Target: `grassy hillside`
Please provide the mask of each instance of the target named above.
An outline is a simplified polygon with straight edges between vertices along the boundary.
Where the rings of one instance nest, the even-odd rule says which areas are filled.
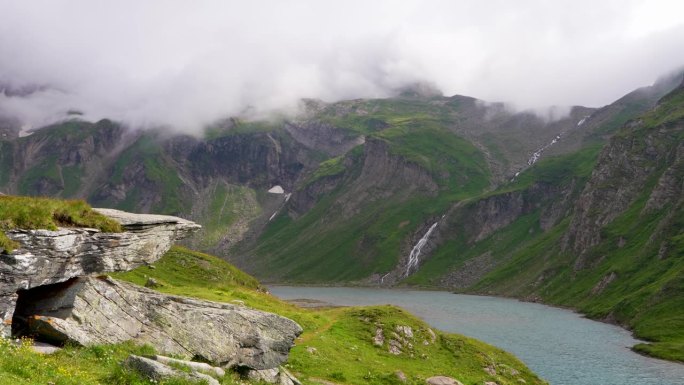
[[[468,215],[475,215],[469,211],[479,201],[514,194],[518,194],[537,204],[537,207],[479,242],[474,242],[468,238],[470,232],[468,228],[471,224],[465,219],[457,224],[457,228],[451,231],[458,235],[450,239],[448,243],[438,248],[435,254],[422,267],[420,271],[408,279],[407,283],[428,285],[457,264],[489,251],[495,256],[507,257],[516,250],[525,248],[527,244],[543,233],[539,223],[542,206],[553,202],[543,202],[549,199],[553,200],[559,198],[553,195],[545,196],[542,192],[535,196],[532,190],[546,187],[555,191],[571,189],[578,192],[591,174],[601,147],[594,145],[572,154],[545,158],[526,170],[511,182],[491,192],[482,195],[470,201],[463,207],[463,211],[468,211]],[[508,207],[500,207],[500,211],[506,211]]]
[[[295,320],[304,328],[304,333],[297,340],[286,367],[305,384],[425,384],[425,378],[435,375],[452,376],[469,385],[480,384],[486,381],[495,381],[500,385],[525,383],[536,384],[544,383],[511,355],[498,349],[467,337],[435,331],[433,337],[428,325],[399,308],[391,306],[331,308],[314,310],[295,307],[272,296],[253,278],[218,258],[175,246],[152,267],[142,267],[131,272],[114,274],[115,278],[141,284],[154,277],[160,284],[158,290],[167,293],[192,296],[215,301],[231,302],[240,301],[252,307],[277,313]],[[18,345],[8,340],[0,340],[0,385],[35,385],[51,382],[58,384],[151,384],[145,380],[121,367],[120,362],[130,354],[154,354],[153,348],[135,346],[131,344],[103,345],[82,348],[69,346],[54,355],[44,356],[30,350],[30,340]],[[402,353],[397,355],[388,352],[389,341],[398,326],[411,328],[414,337],[406,337],[401,346]],[[233,373],[222,380],[222,384],[244,384],[237,373]],[[381,328],[387,340],[380,346],[374,345],[372,339]],[[399,370],[408,378],[405,383],[396,376]],[[167,384],[186,384],[181,380],[165,382]],[[486,373],[485,368],[497,370],[495,375]]]
[[[453,229],[456,236],[441,245],[418,273],[406,280],[410,285],[449,286],[448,278],[463,270],[472,275],[483,269],[483,275],[458,289],[472,292],[540,299],[548,303],[576,308],[591,317],[618,323],[634,330],[636,336],[650,342],[635,346],[636,351],[662,358],[684,362],[684,246],[682,234],[684,213],[681,184],[684,179],[684,158],[681,153],[684,140],[684,92],[681,88],[661,100],[658,106],[635,122],[620,129],[606,148],[588,147],[574,154],[543,160],[519,176],[518,180],[478,199],[499,198],[501,212],[508,210],[507,199],[512,206],[516,198],[527,199],[535,205],[482,240],[474,240],[467,223]],[[574,234],[588,231],[597,233],[597,244],[582,245],[580,250],[573,249]],[[576,220],[578,215],[587,216],[597,224],[606,216],[610,219],[595,229],[583,229]],[[462,208],[463,215],[480,215],[472,211],[479,201],[475,200]],[[552,225],[542,225],[553,213],[558,217]],[[578,211],[578,205],[592,204],[586,212]],[[546,191],[547,197],[537,197],[540,191]]]
[[[437,374],[453,376],[466,384],[480,384],[485,381],[495,381],[500,384],[517,384],[521,378],[529,384],[543,383],[510,354],[467,337],[435,331],[437,337],[433,342],[428,325],[400,309],[392,306],[352,307],[313,310],[299,308],[278,299],[265,292],[256,280],[216,257],[175,247],[156,263],[154,269],[143,267],[129,273],[115,274],[116,278],[144,284],[148,277],[154,278],[162,285],[157,289],[164,292],[227,302],[238,300],[249,306],[283,315],[297,321],[305,330],[296,342],[286,366],[305,384],[401,384],[394,372],[400,370],[406,375],[408,384],[423,384],[426,378]],[[413,331],[412,347],[405,347],[403,354],[395,355],[388,352],[388,340],[381,346],[374,345],[372,341],[379,327],[383,330],[388,339],[398,326],[410,326]],[[497,370],[497,376],[488,375],[483,369],[489,366]]]
[[[268,225],[259,239],[257,247],[246,254],[258,254],[258,262],[250,269],[264,278],[300,282],[319,282],[352,281],[362,279],[373,273],[385,273],[395,266],[408,238],[427,221],[442,214],[453,202],[480,194],[489,186],[489,171],[484,156],[473,144],[449,131],[447,127],[453,123],[434,107],[418,113],[419,106],[405,101],[378,101],[377,111],[360,116],[330,117],[323,116],[341,127],[368,135],[366,147],[358,147],[345,155],[324,161],[300,189],[305,189],[316,182],[324,186],[327,181],[336,180],[336,186],[329,192],[318,196],[314,206],[300,217],[293,216],[284,211]],[[410,178],[427,180],[420,183]],[[362,201],[358,199],[359,194],[366,196]]]

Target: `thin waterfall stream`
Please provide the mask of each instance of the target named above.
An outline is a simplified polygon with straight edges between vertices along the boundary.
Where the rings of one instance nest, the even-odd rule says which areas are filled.
[[[404,276],[407,277],[410,273],[411,269],[418,266],[419,260],[420,255],[423,248],[426,244],[430,236],[437,226],[439,222],[435,222],[428,230],[412,249],[409,255],[409,258]]]

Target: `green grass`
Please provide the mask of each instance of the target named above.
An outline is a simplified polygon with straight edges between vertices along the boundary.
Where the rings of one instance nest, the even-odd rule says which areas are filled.
[[[175,169],[165,154],[159,140],[152,134],[144,134],[138,140],[119,155],[112,169],[111,176],[111,183],[123,183],[126,176],[125,172],[141,166],[144,170],[144,177],[149,184],[153,185],[155,190],[159,192],[159,201],[152,207],[151,211],[164,214],[172,214],[176,215],[184,211],[184,202],[180,193],[183,183]],[[126,195],[126,199],[120,202],[103,202],[101,203],[128,211],[135,211],[139,202],[139,198],[146,190],[150,190],[151,186],[143,186],[138,182]]]
[[[187,385],[200,383],[181,379],[171,379],[158,382],[149,380],[138,374],[123,367],[122,363],[130,354],[141,355],[149,355],[156,354],[155,350],[148,346],[139,346],[129,343],[83,347],[67,346],[62,350],[50,355],[45,355],[34,352],[31,348],[32,340],[23,340],[21,344],[17,345],[6,339],[0,339],[0,385],[43,385],[47,384],[64,385],[97,385],[101,384],[124,385]],[[243,384],[236,373],[228,373],[220,382],[224,385],[232,385]]]
[[[21,175],[18,184],[18,190],[21,195],[30,195],[32,192],[37,190],[37,184],[40,182],[46,182],[55,186],[61,185],[60,172],[56,156],[50,156],[44,161],[29,169]]]
[[[64,189],[62,192],[63,197],[67,198],[75,196],[79,189],[81,185],[81,179],[83,176],[83,168],[79,166],[65,166],[61,168],[61,172],[64,183]]]
[[[0,187],[6,186],[9,182],[13,167],[13,153],[14,147],[11,142],[0,141]]]
[[[520,383],[519,378],[530,384],[544,383],[526,368],[522,363],[506,352],[467,337],[435,331],[438,339],[433,343],[427,331],[428,325],[401,309],[391,306],[357,307],[322,309],[302,309],[269,295],[256,280],[218,258],[174,246],[161,260],[154,264],[155,268],[143,267],[131,272],[115,274],[114,277],[142,285],[150,276],[162,284],[157,290],[171,294],[186,295],[217,301],[230,302],[238,300],[254,308],[277,313],[295,320],[304,328],[304,332],[297,340],[286,366],[305,384],[321,384],[320,380],[343,384],[400,384],[395,372],[401,369],[408,378],[408,384],[424,384],[427,377],[440,374],[454,376],[465,384],[480,384],[486,381],[497,381],[500,385]],[[400,356],[388,353],[388,341],[398,325],[411,327],[414,332],[411,349],[407,345]],[[379,326],[388,338],[382,346],[375,346],[371,341]],[[497,367],[498,376],[489,376],[483,369],[488,366]],[[514,376],[511,368],[520,372]]]
[[[25,229],[44,229],[55,230],[59,227],[87,227],[99,229],[105,232],[122,232],[121,227],[119,223],[93,211],[88,204],[80,200],[71,200],[67,201],[47,198],[8,196],[0,196],[0,246],[8,253],[19,245],[7,238],[4,231],[18,228]]]
[[[649,127],[654,127],[675,122],[684,118],[684,87],[681,87],[662,98],[659,102],[657,107],[644,116],[644,124]]]
[[[210,200],[205,212],[202,213],[202,235],[200,243],[202,248],[209,248],[214,247],[223,240],[229,237],[233,234],[231,231],[233,226],[241,220],[244,224],[256,217],[262,212],[257,202],[256,191],[248,187],[235,185],[229,185],[221,183],[217,183],[212,189],[209,198]]]
[[[491,194],[492,195],[508,191],[524,190],[530,187],[534,184],[546,184],[556,186],[566,185],[574,181],[583,184],[590,175],[593,170],[602,147],[601,145],[593,144],[573,153],[557,156],[542,159],[531,167],[520,174],[513,182],[503,186]]]
[[[314,172],[310,178],[307,183],[308,184],[312,183],[320,179],[325,177],[337,175],[344,172],[345,168],[343,162],[344,156],[339,156],[327,160],[320,163],[319,167]]]

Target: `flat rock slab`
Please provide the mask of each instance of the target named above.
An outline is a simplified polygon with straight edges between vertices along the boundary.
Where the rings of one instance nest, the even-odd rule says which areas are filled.
[[[33,351],[42,354],[52,354],[62,350],[61,348],[47,343],[35,341],[30,346]],[[23,343],[18,339],[14,341],[15,345],[19,346]]]
[[[172,224],[190,226],[198,226],[194,222],[173,216],[153,214],[146,214],[132,213],[114,209],[104,208],[94,208],[93,210],[103,215],[118,221],[124,228],[142,226],[155,226],[161,224]]]
[[[118,343],[131,340],[143,344],[150,344],[160,352],[181,355],[189,358],[198,357],[221,366],[243,366],[255,369],[267,369],[276,367],[285,362],[295,339],[302,331],[301,327],[292,320],[274,314],[251,309],[246,307],[162,294],[142,287],[108,278],[98,278],[86,277],[73,280],[68,284],[54,289],[44,298],[39,292],[35,298],[27,298],[20,308],[22,317],[28,319],[29,330],[43,339],[60,343],[71,341],[84,345],[107,343]]]
[[[0,254],[0,334],[6,336],[10,335],[12,318],[18,291],[63,282],[75,277],[88,275],[131,270],[139,266],[156,261],[177,241],[200,229],[199,225],[181,218],[166,216],[127,213],[119,210],[96,209],[101,213],[121,222],[125,231],[120,233],[103,233],[96,229],[82,228],[61,228],[55,231],[45,230],[23,230],[19,229],[6,231],[7,236],[21,245],[9,254]]]

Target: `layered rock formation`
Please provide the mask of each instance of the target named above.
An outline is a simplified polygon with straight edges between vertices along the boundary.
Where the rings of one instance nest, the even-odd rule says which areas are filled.
[[[0,256],[0,321],[2,321],[2,336],[9,336],[12,328],[12,319],[19,292],[42,286],[63,282],[75,277],[111,272],[131,270],[141,265],[156,261],[167,251],[176,240],[183,238],[201,228],[196,223],[179,218],[168,216],[133,214],[111,209],[100,209],[99,212],[119,221],[125,230],[121,233],[103,233],[96,229],[78,228],[62,228],[55,231],[43,230],[23,230],[19,229],[6,231],[7,236],[22,245],[14,251]]]
[[[286,360],[294,340],[302,331],[301,326],[286,318],[236,305],[219,303],[163,294],[128,283],[120,282],[100,274],[109,272],[126,271],[156,261],[178,240],[198,230],[200,226],[190,221],[170,216],[133,214],[111,209],[95,209],[100,213],[120,222],[125,231],[121,233],[103,233],[95,229],[77,228],[63,228],[55,231],[39,230],[7,230],[7,235],[22,246],[0,258],[0,310],[3,317],[3,335],[26,335],[57,344],[68,342],[84,345],[114,343],[129,341],[151,345],[159,351],[212,362],[225,367],[241,366],[255,370],[275,369]]]
[[[238,366],[259,369],[273,368],[285,362],[294,340],[303,330],[292,320],[277,315],[230,304],[219,303],[163,294],[131,284],[105,277],[99,278],[88,277],[75,279],[66,283],[35,291],[25,296],[20,296],[16,319],[26,323],[29,333],[60,344],[69,341],[84,345],[108,343],[118,343],[131,340],[143,344],[149,344],[163,352],[193,358],[198,358],[226,367]]]

